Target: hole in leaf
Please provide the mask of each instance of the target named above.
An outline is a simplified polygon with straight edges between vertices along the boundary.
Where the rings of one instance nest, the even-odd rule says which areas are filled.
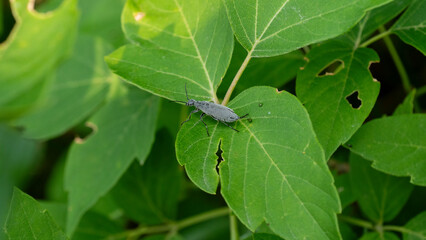
[[[91,135],[97,132],[97,125],[91,122],[85,122],[87,123],[78,125],[73,129],[76,136],[75,138],[75,142],[79,144],[83,144]]]
[[[218,150],[217,150],[216,154],[218,158],[217,160],[216,169],[217,173],[219,173],[219,166],[220,164],[223,160],[222,154],[223,152],[221,149],[221,141],[220,141],[218,146]]]
[[[358,98],[359,93],[360,92],[356,91],[354,92],[348,96],[347,95],[346,99],[351,106],[355,109],[359,109],[359,107],[360,107],[362,103],[361,99]]]
[[[337,74],[340,70],[344,68],[344,62],[341,60],[337,59],[332,62],[324,67],[317,75],[317,77],[321,77],[324,76]]]

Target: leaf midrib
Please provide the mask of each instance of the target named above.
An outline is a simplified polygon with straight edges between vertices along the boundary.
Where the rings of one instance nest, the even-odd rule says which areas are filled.
[[[174,0],[175,3],[179,10],[182,19],[186,29],[189,35],[197,54],[199,60],[201,64],[207,80],[210,88],[210,94],[212,97],[215,103],[219,102],[216,96],[214,89],[213,83],[211,79],[205,63],[201,56],[201,54],[198,45],[195,40],[194,36],[190,28],[186,18],[183,12],[183,10],[181,6],[178,2],[178,0]]]

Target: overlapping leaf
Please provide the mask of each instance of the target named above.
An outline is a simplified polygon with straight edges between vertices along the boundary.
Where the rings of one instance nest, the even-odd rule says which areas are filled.
[[[181,173],[178,165],[176,161],[172,137],[168,134],[166,130],[162,130],[157,134],[153,148],[146,162],[142,167],[136,162],[131,166],[112,190],[112,194],[116,202],[124,211],[126,215],[143,224],[157,224],[172,221],[176,216],[178,198],[180,194],[181,184]]]
[[[7,221],[4,228],[9,239],[68,239],[64,233],[54,221],[46,209],[42,208],[38,202],[15,187],[14,191],[9,213]]]
[[[403,232],[403,239],[406,240],[418,240],[425,239],[426,237],[426,212],[422,212],[408,222],[404,227],[404,228],[408,230]]]
[[[110,50],[109,46],[99,39],[95,39],[88,37],[82,37],[77,41],[75,55],[58,69],[55,79],[44,103],[36,110],[18,120],[15,124],[24,127],[26,136],[32,138],[49,138],[60,134],[79,122],[97,107],[105,99],[110,83],[114,78],[107,67],[103,60],[103,56]]]
[[[249,114],[249,119],[239,121],[234,126],[239,132],[234,131],[221,123],[209,119],[205,120],[209,129],[210,137],[206,133],[206,129],[196,116],[183,126],[177,137],[176,146],[178,161],[186,167],[187,174],[197,186],[210,193],[215,193],[219,178],[216,171],[217,159],[216,153],[220,144],[224,161],[219,166],[221,182],[221,192],[228,204],[242,222],[253,232],[264,220],[269,223],[272,230],[287,239],[300,239],[304,237],[315,239],[340,239],[335,214],[340,211],[339,201],[332,177],[325,163],[323,152],[314,134],[307,112],[295,97],[285,92],[278,93],[275,89],[268,87],[253,87],[238,95],[229,105],[238,115]]]
[[[65,189],[69,191],[67,233],[71,235],[83,213],[89,209],[98,199],[111,189],[136,157],[142,164],[150,150],[154,137],[155,125],[158,107],[158,98],[146,93],[132,87],[124,94],[118,96],[110,102],[92,117],[90,122],[94,129],[94,133],[87,138],[84,142],[75,142],[71,147],[67,162],[65,176]]]
[[[11,2],[12,9],[16,20],[16,25],[6,42],[0,45],[0,117],[5,118],[12,118],[23,113],[35,105],[42,96],[48,86],[48,76],[59,61],[67,55],[73,44],[75,31],[77,26],[77,13],[75,0],[65,0],[58,9],[48,14],[44,14],[38,13],[33,10],[34,1],[24,0],[16,0]]]
[[[399,18],[397,22],[393,25],[391,30],[395,33],[405,42],[413,46],[426,55],[426,1],[422,0],[413,0],[411,4],[404,14]]]
[[[197,99],[211,100],[218,102],[215,92],[227,68],[231,57],[233,45],[233,35],[226,16],[225,10],[220,0],[205,1],[201,0],[168,0],[164,1],[130,0],[126,5],[122,16],[123,26],[126,36],[135,43],[120,48],[106,58],[107,63],[114,72],[130,82],[148,91],[160,96],[175,100],[186,100],[184,87],[186,82],[188,87]]]
[[[399,14],[407,7],[411,0],[393,0],[383,6],[373,9],[365,14],[364,18],[350,31],[343,36],[348,38],[357,45],[361,43],[361,40],[364,40],[380,27],[379,26],[383,25]]]
[[[412,183],[417,185],[426,186],[426,153],[426,114],[411,114],[409,115],[399,115],[373,120],[362,126],[352,138],[347,142],[346,146],[353,152],[373,162],[372,166],[381,171],[398,176],[410,176]]]
[[[118,224],[110,219],[106,216],[96,212],[92,211],[88,211],[83,217],[72,238],[72,240],[103,240],[108,239],[108,237],[112,238],[112,235],[115,235],[113,239],[118,240],[123,240],[126,238],[123,236],[121,237],[116,235],[125,231],[123,227],[118,225]],[[62,203],[41,201],[40,204],[49,211],[50,214],[57,224],[64,230],[66,226],[67,204]]]
[[[283,239],[279,237],[271,234],[263,233],[256,233],[246,238],[243,239],[245,240],[279,240]]]
[[[309,112],[311,120],[319,140],[325,151],[326,160],[327,160],[338,147],[349,139],[362,124],[369,114],[374,105],[379,92],[380,85],[371,75],[368,68],[371,62],[377,62],[379,59],[377,55],[373,50],[364,48],[359,49],[355,49],[348,43],[337,41],[331,41],[312,49],[307,56],[309,61],[304,68],[298,74],[296,82],[296,91],[297,95]],[[321,75],[322,72],[335,63],[340,63],[336,70]],[[359,106],[355,105],[358,101]]]
[[[319,0],[315,1],[305,0],[300,1],[286,0],[223,0],[226,6],[229,18],[236,37],[252,56],[263,57],[272,56],[286,53],[294,50],[309,44],[317,42],[334,37],[344,32],[351,27],[361,19],[365,11],[388,2],[389,0],[366,1],[362,0]]]
[[[379,172],[371,168],[371,162],[370,162],[355,154],[351,154],[350,159],[351,173],[351,184],[359,204],[364,214],[377,223],[387,222],[393,219],[400,211],[408,199],[413,189],[413,187],[406,178],[400,178]]]

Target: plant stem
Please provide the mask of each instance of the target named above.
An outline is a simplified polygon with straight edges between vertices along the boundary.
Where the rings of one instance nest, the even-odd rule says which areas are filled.
[[[238,226],[238,222],[235,215],[232,213],[231,212],[229,216],[230,218],[230,226],[231,240],[239,240]]]
[[[112,240],[116,239],[137,237],[146,234],[150,234],[168,232],[173,231],[177,232],[179,230],[195,224],[215,218],[226,215],[230,213],[229,207],[221,208],[206,212],[184,219],[174,223],[170,223],[162,225],[150,226],[142,226],[137,228],[113,235],[106,239]]]
[[[374,229],[374,227],[372,223],[361,219],[354,218],[349,216],[339,215],[338,218],[340,220],[351,224],[354,225],[362,227],[369,229]]]
[[[222,216],[226,215],[230,213],[230,211],[228,207],[225,207],[221,208],[206,212],[181,220],[176,223],[177,228],[180,229],[199,223],[208,220]]]
[[[384,36],[384,38],[383,39],[387,47],[396,67],[401,78],[401,79],[405,92],[408,93],[411,91],[412,87],[410,83],[408,75],[399,56],[393,43],[389,36]],[[382,26],[380,26],[379,29],[380,32],[389,32]]]
[[[361,44],[360,43],[360,47],[366,47],[371,44],[391,34],[392,32],[388,30],[388,31],[381,32],[380,34],[376,35],[373,37],[367,40]]]
[[[426,94],[426,86],[421,86],[423,87],[418,88],[416,92],[416,96],[418,97],[424,95],[422,94]]]
[[[254,46],[253,48],[250,52],[249,50],[248,54],[240,67],[231,84],[227,91],[225,96],[221,104],[225,106],[229,101],[233,91],[241,76],[248,64],[252,57],[251,56],[253,52]]]
[[[398,226],[389,225],[387,226],[383,226],[383,230],[388,231],[395,231],[403,233],[405,233],[419,237],[419,239],[423,237],[424,237],[421,233],[413,231],[404,227]]]

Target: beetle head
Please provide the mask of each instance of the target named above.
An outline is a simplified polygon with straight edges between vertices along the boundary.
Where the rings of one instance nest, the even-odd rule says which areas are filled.
[[[185,104],[188,106],[194,106],[195,102],[195,100],[193,99],[189,99],[187,103]]]

